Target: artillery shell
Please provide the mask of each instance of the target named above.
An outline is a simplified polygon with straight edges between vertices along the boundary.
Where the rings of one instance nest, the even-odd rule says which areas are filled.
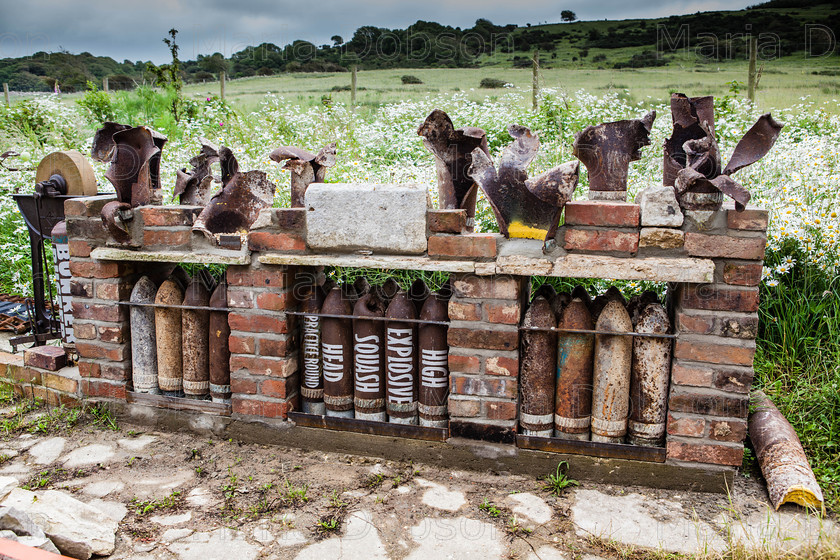
[[[595,341],[593,377],[593,398],[591,424],[591,441],[609,443],[622,443],[627,431],[632,354],[632,339],[627,336],[608,335],[598,334]],[[632,332],[632,323],[624,306],[619,300],[611,300],[605,306],[596,323],[596,330],[615,332]]]
[[[542,296],[545,299],[550,303],[556,295],[556,291],[552,285],[544,281],[533,293],[532,301],[534,298]]]
[[[620,291],[614,286],[612,286],[603,294],[596,297],[593,301],[590,309],[592,315],[593,321],[597,322],[599,315],[609,301],[617,301],[626,307],[626,301]]]
[[[551,437],[553,424],[555,387],[556,337],[554,332],[526,331],[521,334],[520,397],[519,425],[524,435]],[[554,327],[556,323],[554,314],[548,301],[541,295],[533,300],[524,317],[522,325],[526,327]]]
[[[183,309],[182,314],[183,377],[183,388],[186,397],[196,399],[204,399],[209,393],[209,310]],[[183,305],[207,307],[209,302],[209,292],[202,281],[197,276],[191,282],[186,291]]]
[[[134,391],[144,393],[159,394],[157,363],[157,355],[155,325],[155,312],[153,307],[137,307],[130,308],[131,349],[132,353],[132,374]],[[130,298],[130,303],[154,303],[157,287],[146,275],[138,280],[133,289]]]
[[[365,295],[369,293],[372,289],[370,284],[366,278],[360,275],[353,283],[353,289],[355,290],[357,298],[360,298]]]
[[[354,309],[353,331],[354,355],[354,395],[355,417],[359,419],[385,422],[387,419],[385,403],[384,348],[384,322],[364,320],[364,317],[384,317],[385,309],[373,293],[366,293],[356,303]]]
[[[389,278],[383,283],[375,287],[374,291],[382,304],[387,308],[387,306],[399,290],[399,286],[395,279]]]
[[[400,290],[392,300],[387,309],[386,316],[389,320],[386,323],[386,399],[389,421],[393,423],[410,424],[417,424],[418,395],[417,350],[416,329],[414,323],[399,322],[399,319],[415,319],[417,315],[415,306],[405,291]]]
[[[165,308],[157,307],[155,311],[155,322],[158,368],[158,381],[160,389],[165,396],[172,396],[179,397],[183,396],[182,348],[182,316],[181,309],[175,308]],[[155,303],[161,305],[182,305],[184,295],[182,290],[176,281],[171,278],[163,282],[156,295]]]
[[[652,446],[661,446],[664,442],[666,424],[668,391],[671,365],[671,341],[667,339],[636,337],[633,340],[633,353],[630,392],[630,417],[628,425],[628,442],[635,445]],[[671,328],[665,307],[655,302],[648,305],[639,313],[635,328],[637,333],[667,334]]]
[[[571,294],[568,292],[558,292],[555,296],[551,301],[551,306],[557,320],[559,322],[562,317],[563,310],[569,305],[572,300]]]
[[[583,286],[579,285],[572,290],[571,295],[572,299],[578,298],[582,300],[587,306],[589,308],[591,313],[592,304],[592,300],[590,295],[586,289]]]
[[[430,291],[428,287],[422,279],[418,278],[413,281],[409,289],[409,296],[416,308],[417,316],[419,316],[426,300],[430,295]]]
[[[658,295],[652,291],[645,291],[644,293],[635,295],[629,299],[626,307],[634,326],[638,323],[640,313],[648,304],[659,303]]]
[[[353,405],[354,389],[353,391],[352,331],[351,320],[345,319],[321,317],[321,343],[322,367],[324,382],[324,400],[327,416],[332,416],[350,418],[354,417]],[[350,315],[352,311],[350,302],[340,288],[334,287],[325,298],[321,312],[327,314]]]
[[[213,402],[222,403],[230,403],[232,393],[230,385],[230,351],[229,347],[230,329],[228,321],[228,313],[224,311],[211,311],[209,319],[209,377],[211,398]],[[210,308],[227,308],[227,287],[226,283],[220,283],[213,292],[209,300]]]
[[[324,400],[324,387],[322,371],[321,346],[321,317],[314,315],[303,315],[302,331],[303,378],[301,385],[302,407],[303,412],[308,414],[325,415],[326,411]],[[320,313],[324,299],[322,290],[318,287],[313,285],[308,288],[302,307],[305,313]]]
[[[555,437],[585,441],[589,441],[592,399],[594,336],[590,334],[565,333],[559,332],[557,338],[557,357],[555,411],[554,417]],[[585,303],[580,298],[575,298],[563,310],[559,324],[560,329],[592,330],[594,326],[590,313]]]
[[[418,404],[420,426],[444,428],[448,426],[448,398],[449,378],[447,332],[449,328],[445,325],[421,324],[418,330],[420,367],[420,382]],[[436,292],[427,299],[420,314],[420,319],[432,321],[448,321],[448,304],[446,296]]]

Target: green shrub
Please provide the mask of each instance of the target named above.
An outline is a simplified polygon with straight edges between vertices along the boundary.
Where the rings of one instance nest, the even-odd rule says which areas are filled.
[[[417,77],[413,75],[403,75],[401,78],[402,83],[405,84],[421,84],[424,82]]]
[[[503,88],[511,85],[506,81],[494,78],[483,78],[480,82],[479,88],[484,88],[492,89],[496,88]]]
[[[87,81],[87,90],[83,97],[75,102],[85,110],[85,113],[89,121],[95,125],[100,125],[106,121],[114,121],[116,114],[115,108],[111,97],[108,93],[99,90],[93,82]]]

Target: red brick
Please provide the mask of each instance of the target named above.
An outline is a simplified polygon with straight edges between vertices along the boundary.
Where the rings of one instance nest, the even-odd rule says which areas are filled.
[[[243,266],[232,266],[227,268],[227,280],[229,285],[236,286],[268,287],[273,288],[283,288],[287,283],[287,270],[280,268],[271,268],[253,269]]]
[[[725,337],[749,340],[757,337],[759,322],[757,314],[753,314],[745,316],[718,316],[716,320],[716,325],[715,334]]]
[[[727,224],[730,229],[743,230],[766,231],[768,224],[768,211],[763,209],[756,209],[749,208],[740,213],[731,209],[727,211]]]
[[[296,380],[294,376],[287,379],[266,379],[261,382],[259,388],[260,394],[270,397],[284,399],[288,397],[290,393],[294,391],[297,386]]]
[[[36,369],[21,366],[7,368],[7,374],[10,379],[20,383],[39,385],[42,383],[42,372]]]
[[[256,347],[254,338],[250,336],[231,335],[229,338],[229,348],[231,353],[236,354],[255,354]]]
[[[747,433],[747,422],[744,420],[709,420],[709,426],[708,437],[713,440],[740,443],[745,440]]]
[[[757,311],[759,304],[759,292],[757,288],[732,288],[722,287],[711,284],[684,284],[681,289],[681,305],[686,308],[720,311],[730,311],[751,313]]]
[[[640,205],[624,202],[592,201],[570,201],[565,206],[565,225],[600,226],[636,228],[640,223]]]
[[[130,267],[122,263],[114,262],[91,262],[75,261],[71,260],[70,269],[72,276],[82,278],[118,278],[130,272]]]
[[[515,402],[494,402],[486,401],[486,414],[488,419],[493,420],[514,420],[517,416],[517,407]]]
[[[743,458],[743,446],[738,445],[736,446],[692,443],[688,443],[676,441],[669,441],[667,444],[667,459],[701,463],[735,466],[741,466]]]
[[[101,373],[100,364],[83,360],[80,360],[78,364],[80,374],[82,377],[86,377],[97,378],[101,377]]]
[[[464,376],[456,374],[450,375],[451,394],[462,395],[515,398],[517,394],[518,384],[515,379],[503,378],[491,378]]]
[[[306,243],[303,237],[299,235],[287,233],[274,233],[263,231],[255,231],[249,233],[248,240],[249,249],[253,251],[306,251]]]
[[[475,374],[480,373],[480,358],[473,356],[466,356],[454,355],[450,353],[449,356],[449,369],[454,372],[469,373]]]
[[[287,340],[278,340],[261,338],[259,341],[259,355],[266,357],[285,357],[289,355],[292,349]]]
[[[91,340],[97,338],[97,330],[95,325],[87,323],[79,322],[74,322],[73,327],[73,332],[76,339]]]
[[[481,311],[480,304],[476,303],[465,303],[453,300],[450,300],[448,307],[448,315],[450,320],[479,321],[481,320]]]
[[[723,269],[723,281],[728,284],[743,286],[757,286],[761,282],[763,265],[759,263],[742,264],[730,262],[725,262]]]
[[[679,311],[676,316],[677,330],[682,333],[711,334],[714,330],[715,319],[713,316],[691,315]]]
[[[688,417],[682,416],[676,417],[669,413],[667,423],[667,433],[671,435],[690,437],[703,437],[705,429],[705,420],[702,418]]]
[[[49,391],[44,386],[21,385],[23,386],[15,386],[15,393],[21,394],[17,392],[20,391],[23,395],[29,399],[35,399],[43,401],[47,400]]]
[[[277,219],[278,228],[285,231],[301,231],[305,228],[306,218],[306,208],[278,208],[273,210]]]
[[[236,394],[232,398],[232,411],[237,414],[258,416],[276,418],[286,418],[288,412],[291,407],[291,403],[276,402],[263,400],[239,398]]]
[[[64,213],[65,217],[76,217],[81,216],[96,217],[99,223],[99,216],[104,205],[116,199],[114,195],[101,195],[93,197],[83,197],[64,200]]]
[[[103,381],[82,379],[82,393],[89,397],[102,397],[120,399],[125,400],[126,396],[126,389],[124,384],[116,384]]]
[[[82,239],[90,241],[96,241],[103,242],[107,241],[110,237],[97,213],[96,218],[67,219],[67,231],[70,239]]]
[[[685,234],[685,242],[684,246],[689,255],[700,257],[714,257],[749,260],[763,260],[765,252],[765,237],[735,237],[723,235],[712,235],[689,232]]]
[[[144,229],[143,234],[143,244],[147,246],[165,245],[168,247],[175,247],[189,245],[190,243],[192,234],[190,229],[179,229],[175,230],[161,229]]]
[[[487,320],[492,323],[505,324],[514,324],[518,325],[520,317],[520,307],[518,303],[486,303],[485,307],[487,311]]]
[[[24,365],[54,371],[62,368],[67,364],[66,353],[62,347],[54,346],[41,346],[24,350]]]
[[[98,299],[114,301],[127,301],[130,297],[133,286],[125,282],[97,282],[95,292]]]
[[[722,396],[717,394],[710,394],[676,391],[672,390],[669,400],[669,410],[673,412],[681,412],[701,415],[740,418],[746,418],[748,412],[749,400],[747,396],[741,395]]]
[[[69,377],[47,372],[45,372],[43,376],[43,384],[48,388],[70,393],[74,393],[78,391],[78,381]]]
[[[69,240],[68,244],[71,257],[84,258],[89,257],[93,248],[90,244],[82,240]]]
[[[147,206],[136,209],[142,217],[144,226],[149,227],[163,227],[192,226],[197,215],[201,209],[187,208],[176,206]]]
[[[678,359],[719,364],[752,366],[755,349],[752,345],[727,345],[710,342],[679,339],[675,343],[674,357]]]
[[[443,209],[439,210],[427,210],[427,222],[430,231],[434,233],[447,233],[458,234],[464,232],[466,228],[466,211],[462,209]]]
[[[230,381],[232,394],[257,394],[257,384],[256,380],[236,375],[232,375]]]
[[[228,320],[231,330],[238,331],[258,333],[278,333],[283,334],[288,332],[288,325],[286,320],[273,316],[258,314],[243,314],[232,312],[228,315]]]
[[[448,344],[453,347],[480,349],[503,350],[515,350],[518,346],[518,331],[514,330],[506,331],[477,330],[462,328],[449,328],[448,333]]]
[[[55,407],[63,405],[69,407],[78,405],[81,401],[73,394],[64,393],[56,390],[48,389],[46,396],[47,403],[51,406]]]
[[[639,232],[623,232],[611,230],[593,230],[567,229],[565,233],[565,249],[598,252],[615,252],[634,253],[638,250]]]
[[[118,363],[116,364],[112,363],[110,364],[103,364],[101,367],[101,378],[119,381],[128,381],[131,377],[131,367],[127,364]]]
[[[718,389],[724,391],[744,394],[749,393],[754,375],[753,368],[744,368],[740,369],[732,368],[716,368],[713,379],[713,386]]]
[[[99,339],[104,342],[117,343],[122,343],[128,341],[128,330],[127,326],[111,327],[100,326],[98,329],[99,333]]]
[[[287,309],[289,294],[284,292],[280,294],[271,292],[265,292],[257,295],[256,302],[258,308],[273,311],[284,311]]]
[[[228,306],[231,308],[244,308],[249,309],[254,307],[253,294],[251,291],[240,290],[236,289],[229,289],[227,293]]]
[[[70,289],[71,295],[75,298],[93,298],[93,280],[72,279],[70,285]]]
[[[513,277],[507,276],[488,276],[465,275],[454,277],[452,284],[455,296],[460,298],[503,299],[516,300],[519,296],[519,284]]]
[[[82,199],[66,199],[64,205],[64,213],[65,217],[79,217],[87,215],[87,207]]]
[[[118,322],[126,320],[127,316],[127,311],[125,307],[114,304],[97,304],[74,300],[72,303],[73,309],[74,319],[87,319],[111,322]]]
[[[449,399],[448,408],[449,415],[452,417],[475,417],[479,416],[481,409],[481,401],[476,400]]]
[[[497,375],[514,377],[518,375],[519,367],[519,360],[505,357],[495,356],[486,359],[485,366],[485,373],[489,375]]]
[[[119,362],[125,360],[129,355],[126,345],[111,347],[107,347],[100,343],[94,343],[77,341],[76,348],[80,356],[85,358],[102,359]]]
[[[458,235],[434,235],[428,238],[428,255],[433,256],[475,258],[495,258],[497,253],[497,244],[498,234],[462,234]]]
[[[297,371],[297,360],[293,358],[276,358],[254,357],[243,355],[231,355],[230,364],[231,371],[236,371],[242,369],[246,369],[253,375],[259,375],[277,377],[288,377]]]
[[[708,367],[690,366],[674,362],[672,365],[672,382],[677,385],[701,387],[711,387],[714,377],[714,373],[712,369]]]

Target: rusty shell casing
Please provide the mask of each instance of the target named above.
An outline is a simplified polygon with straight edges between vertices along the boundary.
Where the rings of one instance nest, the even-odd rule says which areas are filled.
[[[520,402],[519,423],[522,435],[552,437],[554,411],[555,389],[556,334],[549,331],[532,331],[524,330],[521,335],[520,380]],[[554,314],[548,301],[543,296],[537,296],[531,303],[522,321],[523,327],[542,327],[551,328],[557,326]]]
[[[630,394],[630,418],[628,424],[628,443],[646,446],[660,446],[664,444],[667,412],[667,403],[671,364],[671,340],[658,338],[634,337],[632,341],[633,349]],[[639,333],[666,334],[670,332],[670,323],[665,307],[657,303],[647,305],[640,313],[634,330]]]
[[[823,494],[808,461],[801,443],[794,429],[772,402],[762,391],[757,391],[752,394],[751,403],[754,411],[749,415],[748,426],[749,433],[763,475],[766,481],[770,500],[776,510],[784,503],[791,502],[824,511]]]
[[[612,286],[603,294],[596,297],[592,302],[590,309],[594,323],[597,322],[598,318],[608,302],[613,301],[619,301],[622,305],[626,307],[626,301],[618,288]]]
[[[303,358],[303,377],[301,383],[302,411],[308,414],[325,415],[324,392],[321,352],[321,343],[322,319],[317,315],[321,310],[324,300],[323,292],[319,287],[313,285],[308,290],[303,302],[302,308],[304,313],[312,313],[303,316],[301,349]]]
[[[425,302],[430,295],[431,292],[425,282],[420,278],[413,281],[409,289],[409,296],[415,306],[417,316],[419,316],[422,311],[423,306]]]
[[[172,396],[179,397],[183,396],[182,345],[182,314],[180,308],[165,308],[157,307],[155,311],[155,321],[158,367],[158,382],[162,393],[166,396]],[[184,296],[183,289],[171,278],[163,282],[156,295],[155,303],[161,305],[182,305]]]
[[[374,287],[374,291],[382,304],[387,308],[387,306],[399,290],[399,285],[394,278],[389,278],[380,285]]]
[[[353,357],[352,328],[350,319],[321,317],[321,349],[325,407],[327,416],[354,418],[353,403],[354,394],[353,385]],[[340,287],[334,287],[327,295],[322,306],[321,312],[327,314],[350,315],[352,311],[350,302]]]
[[[588,441],[590,436],[590,424],[592,401],[594,335],[557,332],[557,359],[554,421],[555,437],[571,440]],[[575,298],[564,309],[558,326],[562,329],[592,330],[594,327],[591,315],[585,303],[580,298]]]
[[[375,295],[369,292],[362,296],[354,306],[353,332],[354,366],[354,397],[355,417],[359,419],[386,422],[387,418],[385,403],[385,390],[384,321],[364,320],[365,317],[384,317],[385,309]]]
[[[421,324],[418,330],[420,370],[420,379],[418,403],[419,421],[421,426],[444,428],[448,426],[448,400],[449,378],[447,334],[448,329],[447,325]],[[448,321],[448,302],[446,296],[434,292],[426,301],[420,314],[420,319],[431,321]]]
[[[646,291],[641,294],[637,294],[630,298],[626,306],[628,312],[635,328],[641,313],[649,304],[654,304],[659,303],[658,295],[652,291]]]
[[[597,334],[595,342],[593,377],[593,398],[591,422],[591,440],[604,443],[622,443],[627,432],[632,354],[632,337],[625,336]],[[618,299],[607,302],[596,323],[596,330],[620,333],[632,331],[632,323],[624,306]]]
[[[353,283],[353,288],[356,293],[356,297],[359,298],[369,293],[372,289],[370,284],[366,278],[360,275]]]
[[[417,424],[418,399],[417,346],[416,328],[414,323],[399,322],[399,319],[416,319],[416,309],[407,292],[400,290],[392,300],[387,309],[386,335],[386,403],[389,421],[393,423],[410,424]]]
[[[151,307],[132,306],[130,310],[131,343],[132,357],[132,373],[133,387],[135,392],[159,394],[158,380],[158,372],[155,323],[155,310]],[[137,281],[130,295],[130,303],[151,304],[155,302],[157,287],[147,276],[143,276]]]
[[[209,395],[209,310],[183,309],[182,313],[183,389],[186,397],[196,399],[203,399]],[[188,286],[184,298],[184,305],[200,307],[207,307],[209,302],[209,293],[203,282],[196,276]]]
[[[577,298],[582,300],[586,305],[591,313],[592,309],[592,299],[588,291],[583,286],[579,285],[572,290],[571,295],[571,299]]]
[[[209,334],[208,338],[209,354],[209,385],[212,402],[230,404],[232,393],[230,385],[230,350],[229,346],[230,330],[228,319],[228,313],[224,311],[211,311],[209,317]],[[227,308],[227,287],[226,283],[220,283],[213,292],[209,300],[210,308]]]
[[[558,324],[562,317],[563,310],[569,305],[572,300],[571,294],[568,292],[558,292],[550,302]]]

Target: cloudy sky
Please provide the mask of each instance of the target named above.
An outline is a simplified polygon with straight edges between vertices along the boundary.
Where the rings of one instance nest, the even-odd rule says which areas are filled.
[[[402,29],[419,19],[470,28],[477,18],[486,18],[497,24],[559,22],[562,9],[573,10],[581,20],[605,19],[648,18],[705,11],[739,9],[758,2],[754,0],[520,0],[516,3],[509,0],[431,0],[404,2],[389,0],[312,0],[304,1],[274,0],[91,0],[71,2],[64,0],[3,0],[0,22],[0,58],[24,56],[40,51],[52,52],[65,49],[73,53],[87,52],[119,60],[151,60],[160,64],[170,59],[167,49],[161,40],[171,27],[178,28],[182,59],[194,59],[196,55],[221,52],[227,56],[249,45],[271,42],[282,46],[296,39],[304,39],[319,45],[328,43],[334,34],[349,39],[357,28],[366,25]]]

